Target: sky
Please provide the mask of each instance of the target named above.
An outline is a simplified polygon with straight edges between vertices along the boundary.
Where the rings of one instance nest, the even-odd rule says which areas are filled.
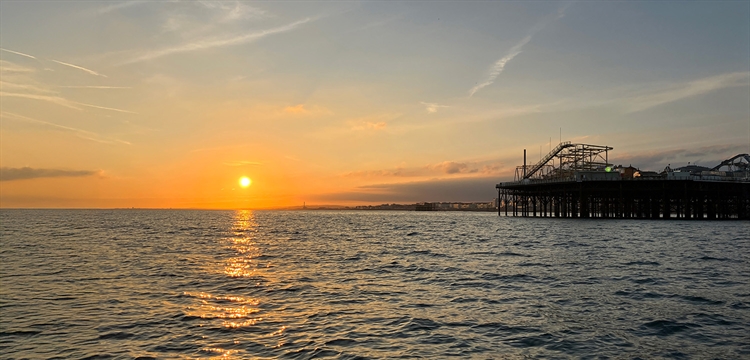
[[[448,1],[371,2],[331,1],[251,2],[247,1],[0,1],[0,208],[163,208],[254,209],[309,205],[349,205],[435,201],[493,201],[496,183],[511,180],[526,148],[532,163],[561,141],[612,146],[611,163],[657,171],[690,163],[711,167],[737,154],[750,152],[750,3],[737,1],[582,2]],[[238,182],[243,175],[253,182],[244,189]]]

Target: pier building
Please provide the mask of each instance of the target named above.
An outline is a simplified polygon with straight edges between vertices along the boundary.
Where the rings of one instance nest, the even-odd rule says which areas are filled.
[[[727,219],[750,220],[750,154],[740,154],[723,161],[712,169],[693,165],[674,169],[668,166],[663,172],[643,171],[634,167],[614,166],[609,160],[609,152],[614,148],[607,146],[562,142],[534,165],[526,165],[526,153],[524,149],[524,165],[516,167],[514,181],[498,183],[498,215],[529,217],[659,219]]]

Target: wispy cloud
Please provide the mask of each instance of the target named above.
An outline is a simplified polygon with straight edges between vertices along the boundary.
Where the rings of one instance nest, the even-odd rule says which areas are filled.
[[[627,100],[628,105],[628,113],[643,111],[658,106],[687,98],[705,94],[726,88],[735,87],[741,87],[750,85],[750,72],[733,72],[704,78],[675,85],[667,89],[656,91],[651,91],[646,94],[636,96]]]
[[[31,99],[45,101],[73,109],[79,110],[83,110],[80,106],[100,109],[124,113],[134,114],[138,114],[138,113],[126,110],[83,103],[73,101],[57,96],[22,93],[11,93],[0,91],[0,97],[14,97]]]
[[[528,35],[510,49],[507,54],[496,62],[491,68],[488,77],[482,82],[474,86],[469,92],[469,97],[473,96],[476,92],[485,87],[494,83],[495,79],[501,74],[505,67],[507,63],[521,53],[521,49],[531,40],[531,35]]]
[[[203,5],[205,8],[219,10],[223,13],[219,21],[226,22],[243,19],[258,18],[266,17],[267,12],[264,10],[249,6],[239,1],[235,1],[232,5],[223,2],[207,1],[199,1],[196,3]]]
[[[14,83],[5,81],[0,81],[0,90],[17,90],[29,92],[43,93],[45,94],[52,93],[56,93],[55,91],[35,85],[29,84]]]
[[[323,115],[329,115],[333,113],[330,110],[322,106],[315,105],[309,106],[302,104],[292,106],[288,106],[283,109],[283,113],[294,115],[316,116]]]
[[[18,55],[33,59],[35,59],[37,58],[31,55],[19,52],[6,49],[2,48],[0,48],[0,50]]]
[[[115,143],[119,143],[127,145],[131,145],[131,143],[123,140],[104,137],[102,135],[89,131],[72,127],[62,125],[46,121],[35,119],[17,114],[8,112],[1,112],[0,117],[5,119],[9,119],[31,123],[47,126],[58,130],[72,133],[81,138],[100,143],[105,143],[110,144]]]
[[[9,61],[4,60],[0,60],[0,73],[31,73],[36,71],[35,69],[22,66]]]
[[[666,149],[661,150],[634,152],[636,153],[622,153],[613,158],[611,156],[610,161],[618,164],[635,166],[643,170],[662,170],[667,164],[674,168],[683,166],[690,162],[701,166],[712,167],[718,165],[722,161],[742,152],[746,152],[746,148],[747,144],[737,143],[724,144],[690,148]]]
[[[82,177],[91,176],[101,172],[98,171],[84,170],[73,170],[51,169],[43,169],[27,167],[16,168],[6,167],[2,167],[0,170],[0,181],[26,180],[30,179],[43,178],[66,177]]]
[[[83,85],[81,86],[57,86],[60,88],[66,88],[85,89],[131,89],[131,87],[113,86],[89,86]]]
[[[151,51],[136,57],[121,64],[122,65],[135,63],[154,59],[173,54],[180,53],[198,51],[218,47],[222,47],[235,45],[252,42],[274,34],[277,34],[291,31],[304,24],[311,21],[311,17],[282,26],[278,27],[242,35],[223,38],[204,39],[188,43],[173,47]]]
[[[487,86],[492,84],[503,71],[508,63],[521,53],[524,46],[529,43],[535,34],[543,29],[552,21],[556,19],[559,19],[565,16],[565,12],[572,3],[564,3],[558,10],[558,12],[553,16],[548,16],[538,23],[530,30],[529,34],[516,44],[501,58],[493,64],[486,79],[482,82],[477,84],[469,90],[469,97],[471,97],[478,91]]]
[[[68,100],[64,98],[57,96],[40,95],[36,94],[18,93],[12,93],[0,91],[0,97],[14,97],[31,99],[45,101],[66,107],[78,110],[82,110],[81,108],[75,105],[75,103]]]
[[[88,73],[92,75],[104,77],[106,78],[108,76],[99,73],[95,71],[79,66],[72,64],[63,62],[56,60],[51,59],[53,62],[70,67],[81,70]]]
[[[441,108],[446,108],[451,106],[445,105],[441,105],[437,103],[433,103],[421,102],[420,103],[425,106],[425,110],[429,113],[435,113]]]
[[[146,3],[146,1],[124,1],[126,2],[121,2],[112,4],[108,6],[98,9],[98,13],[101,14],[109,13],[117,10],[126,8],[131,7],[137,5]]]
[[[135,114],[137,115],[138,113],[131,111],[120,109],[108,107],[99,106],[90,104],[75,102],[75,104],[92,108],[107,110],[124,113]]]

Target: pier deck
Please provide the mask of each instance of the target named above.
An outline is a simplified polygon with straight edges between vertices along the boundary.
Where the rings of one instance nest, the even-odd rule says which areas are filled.
[[[517,181],[498,184],[498,212],[507,216],[575,218],[622,218],[655,219],[750,219],[750,182],[732,181],[709,181],[654,179],[620,180]]]

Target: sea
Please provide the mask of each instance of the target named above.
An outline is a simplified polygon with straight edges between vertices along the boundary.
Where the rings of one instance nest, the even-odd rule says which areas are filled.
[[[456,358],[489,359],[750,359],[750,223],[739,221],[687,221],[519,218],[499,216],[494,213],[364,211],[65,210],[0,210],[0,359],[306,359],[319,358],[352,359]]]

